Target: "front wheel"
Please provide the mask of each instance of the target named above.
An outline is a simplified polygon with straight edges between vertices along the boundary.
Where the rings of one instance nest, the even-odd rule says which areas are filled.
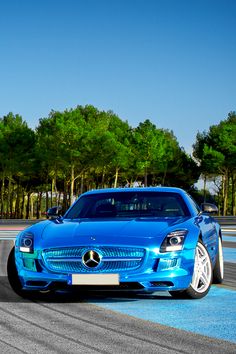
[[[15,293],[24,298],[29,298],[31,294],[31,292],[22,289],[22,285],[18,275],[18,273],[15,262],[15,247],[13,247],[9,255],[7,265],[7,270],[8,280],[11,286]]]
[[[192,280],[189,287],[185,290],[181,291],[169,291],[173,298],[183,298],[198,299],[202,298],[207,295],[209,291],[211,286],[213,273],[211,260],[208,252],[206,248],[199,239],[196,249],[195,254],[194,269],[193,273]]]

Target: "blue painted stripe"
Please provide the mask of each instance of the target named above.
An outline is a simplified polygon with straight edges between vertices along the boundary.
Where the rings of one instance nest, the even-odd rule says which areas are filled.
[[[187,331],[193,332],[198,334],[229,341],[236,342],[236,306],[232,306],[236,301],[236,291],[226,289],[222,288],[212,287],[208,295],[204,298],[200,300],[176,300],[170,297],[169,293],[157,292],[152,295],[145,295],[129,298],[107,298],[90,302],[101,307],[153,322]]]
[[[223,236],[223,241],[232,242],[236,242],[236,237],[230,236]]]
[[[223,251],[224,259],[225,262],[236,263],[236,248],[229,248],[223,247]]]

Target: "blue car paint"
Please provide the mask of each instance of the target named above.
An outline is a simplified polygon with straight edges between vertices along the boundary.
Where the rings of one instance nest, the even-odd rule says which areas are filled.
[[[236,237],[230,236],[223,236],[223,241],[228,242],[232,242],[236,243]]]
[[[156,293],[152,295],[142,295],[137,298],[127,298],[125,297],[100,299],[88,299],[89,302],[106,309],[118,312],[131,316],[156,323],[207,336],[234,342],[236,343],[236,309],[232,304],[236,303],[236,291],[213,286],[208,295],[208,296],[196,303],[189,300],[176,300],[170,297],[165,293]]]
[[[186,289],[190,284],[193,272],[195,248],[200,235],[208,249],[214,265],[217,249],[217,239],[219,232],[219,227],[211,217],[203,215],[199,216],[184,191],[174,188],[136,188],[131,191],[170,192],[179,193],[185,201],[190,213],[190,217],[160,218],[142,218],[127,220],[118,220],[67,219],[67,216],[73,205],[61,220],[45,221],[31,226],[26,231],[34,233],[34,254],[26,254],[19,251],[19,236],[16,241],[15,254],[18,273],[24,289],[43,290],[54,281],[59,281],[70,283],[71,275],[49,271],[44,268],[39,272],[33,264],[37,258],[43,265],[43,250],[47,249],[64,247],[85,246],[89,249],[97,249],[101,246],[108,245],[124,246],[145,248],[146,254],[141,267],[136,270],[120,272],[120,282],[140,282],[148,291],[165,290],[177,290]],[[160,253],[160,247],[167,234],[178,229],[187,229],[188,231],[182,251]],[[127,189],[109,189],[84,193],[83,196],[100,193],[115,193],[120,192],[125,193]],[[165,282],[172,281],[174,286],[150,286],[151,281]],[[44,281],[48,283],[43,286],[28,286],[26,281]],[[175,265],[168,268],[169,260],[176,260]],[[159,261],[158,268],[154,269],[157,258]]]
[[[236,249],[234,248],[230,248],[224,247],[223,250],[224,258],[225,262],[236,263]]]

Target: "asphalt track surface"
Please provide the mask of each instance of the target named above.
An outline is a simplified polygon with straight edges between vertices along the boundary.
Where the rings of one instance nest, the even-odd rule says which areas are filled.
[[[9,252],[13,244],[14,235],[5,230],[6,239],[2,236],[0,243],[0,353],[124,353],[236,353],[236,232],[228,232],[224,234],[225,274],[224,286],[214,286],[206,298],[199,300],[175,300],[165,293],[159,293],[140,295],[117,293],[107,293],[73,294],[59,293],[53,296],[44,294],[32,300],[23,300],[11,290],[6,275],[6,264]]]

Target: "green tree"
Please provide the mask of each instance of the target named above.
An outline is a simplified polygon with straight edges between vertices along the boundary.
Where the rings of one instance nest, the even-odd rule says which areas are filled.
[[[111,111],[106,112],[98,110],[92,106],[87,106],[83,107],[79,106],[80,111],[84,118],[87,124],[87,130],[88,132],[85,140],[86,142],[87,150],[83,154],[84,160],[83,164],[87,166],[87,172],[89,170],[96,171],[97,175],[101,175],[100,184],[103,188],[105,184],[116,186],[117,188],[119,175],[127,169],[129,165],[129,160],[132,156],[129,137],[130,135],[130,128],[127,122],[122,121],[120,118]],[[109,181],[110,177],[112,181],[111,184]]]
[[[0,147],[1,181],[2,179],[1,190],[1,215],[3,216],[5,212],[7,216],[13,214],[14,194],[14,185],[17,179],[18,183],[18,195],[19,193],[20,183],[23,178],[25,180],[30,179],[31,167],[33,162],[34,156],[35,136],[34,131],[29,128],[20,115],[13,115],[13,113],[9,113],[9,114],[0,119],[0,136],[1,142]],[[4,196],[6,196],[6,203],[4,203]],[[19,200],[16,203],[18,209]],[[4,187],[7,186],[7,189]]]
[[[52,194],[57,192],[57,182],[58,176],[64,179],[69,178],[70,190],[70,202],[73,203],[74,193],[74,185],[77,171],[83,169],[81,158],[82,152],[85,148],[86,128],[86,123],[78,108],[70,111],[58,112],[52,111],[48,118],[41,119],[37,128],[37,139],[38,151],[42,156],[44,153],[44,158],[43,162],[50,178],[52,187],[51,190]]]
[[[133,145],[136,162],[137,172],[138,175],[144,178],[144,182],[145,186],[149,184],[157,184],[182,187],[188,189],[196,182],[199,176],[199,172],[196,164],[191,157],[187,155],[179,146],[177,140],[172,131],[157,128],[150,120],[146,120],[135,129],[133,133]]]
[[[214,125],[210,127],[208,132],[198,133],[194,147],[194,156],[199,160],[201,171],[204,176],[205,182],[207,177],[215,177],[221,175],[222,177],[222,189],[223,211],[223,215],[226,215],[228,211],[229,192],[231,188],[231,213],[236,214],[235,206],[236,204],[235,196],[236,162],[236,116],[235,112],[231,112],[226,120],[222,121],[217,125]]]
[[[135,129],[133,134],[134,142],[135,155],[137,171],[143,175],[144,179],[144,185],[147,186],[148,182],[148,176],[153,170],[153,166],[155,166],[156,171],[160,165],[164,156],[165,152],[164,145],[164,137],[161,130],[157,129],[155,125],[149,120],[145,120],[144,122],[139,124],[139,126]]]
[[[109,165],[110,169],[115,172],[114,187],[116,188],[118,184],[118,178],[121,171],[125,172],[128,170],[133,156],[130,141],[131,131],[130,127],[127,122],[122,121],[120,118],[111,112],[108,112],[109,120],[109,124],[108,129],[110,137],[110,143],[109,143],[111,155]]]

